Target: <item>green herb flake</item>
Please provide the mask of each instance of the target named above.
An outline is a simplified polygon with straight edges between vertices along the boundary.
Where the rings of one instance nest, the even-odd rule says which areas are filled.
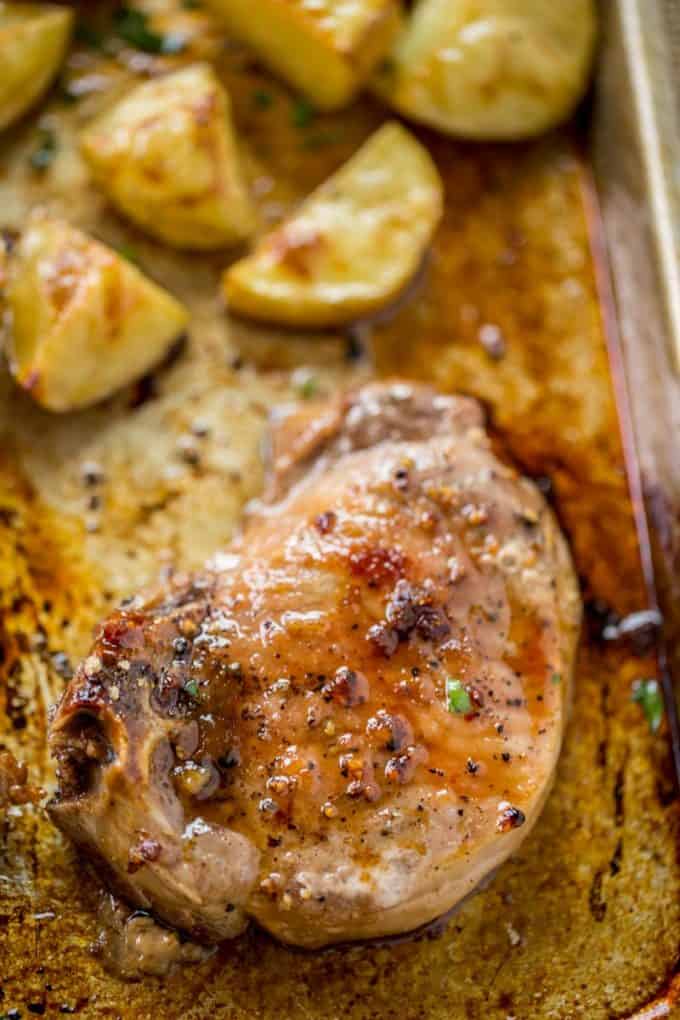
[[[447,677],[445,684],[446,702],[448,711],[453,714],[469,714],[472,710],[472,704],[470,696],[463,683],[460,679],[452,677]]]
[[[54,131],[49,128],[40,128],[38,134],[38,139],[36,147],[30,155],[29,160],[31,167],[36,170],[42,172],[46,171],[52,163],[56,155],[58,147],[57,137]]]
[[[304,400],[311,399],[318,394],[318,380],[312,375],[304,379],[297,387],[297,394]]]
[[[562,680],[562,676],[560,673],[554,672],[551,677],[551,683],[554,685],[559,685]]]
[[[199,688],[197,680],[190,680],[183,685],[183,690],[194,699],[197,699],[199,694]]]
[[[175,33],[163,35],[155,31],[150,27],[149,16],[144,12],[132,7],[123,7],[116,14],[114,18],[115,29],[117,34],[121,39],[137,49],[154,54],[175,54],[183,51],[186,45],[186,39],[182,35]]]
[[[648,723],[651,732],[656,733],[660,727],[664,712],[664,706],[663,695],[658,681],[653,678],[640,678],[633,683],[631,700],[640,705]]]
[[[253,95],[253,103],[258,109],[263,110],[269,109],[273,104],[274,99],[271,93],[263,89],[257,89]]]
[[[136,265],[139,265],[139,257],[135,248],[131,245],[124,243],[117,245],[118,252],[128,261]]]
[[[315,110],[308,100],[303,97],[299,97],[293,104],[291,110],[291,121],[293,125],[298,128],[303,128],[311,124],[315,117]]]

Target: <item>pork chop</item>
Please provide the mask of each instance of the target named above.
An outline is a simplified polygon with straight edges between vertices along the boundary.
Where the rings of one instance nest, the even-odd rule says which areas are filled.
[[[305,404],[279,416],[272,435],[270,490],[248,518],[240,538],[196,576],[174,576],[109,616],[62,698],[51,725],[50,745],[58,764],[59,789],[49,808],[55,822],[104,868],[113,887],[128,900],[202,939],[224,939],[240,933],[252,918],[283,941],[309,947],[410,931],[448,911],[518,847],[539,815],[552,781],[566,720],[580,613],[580,599],[565,540],[539,491],[493,453],[477,401],[406,383],[370,384],[325,404]]]

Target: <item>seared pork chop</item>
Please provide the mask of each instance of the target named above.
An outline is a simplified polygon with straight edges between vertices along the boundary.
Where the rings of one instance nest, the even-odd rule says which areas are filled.
[[[111,882],[127,899],[201,938],[219,939],[237,935],[252,917],[280,939],[307,947],[408,931],[446,912],[517,848],[535,821],[551,784],[565,725],[580,612],[578,591],[565,542],[538,489],[493,454],[476,401],[439,395],[423,385],[371,384],[324,405],[306,404],[281,417],[273,432],[271,489],[246,522],[241,538],[197,575],[174,577],[115,612],[101,627],[93,647],[66,691],[51,725],[50,744],[58,763],[59,790],[50,807],[54,821],[105,868]]]

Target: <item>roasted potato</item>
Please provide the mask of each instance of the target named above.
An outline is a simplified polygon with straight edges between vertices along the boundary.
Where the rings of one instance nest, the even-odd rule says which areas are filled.
[[[374,312],[395,297],[416,271],[442,213],[442,184],[437,170],[425,148],[402,126],[393,121],[380,128],[343,167],[311,194],[291,218],[261,240],[251,255],[235,263],[226,271],[223,288],[230,309],[253,318],[283,324],[320,327],[337,325]]]
[[[376,87],[383,98],[402,114],[451,134],[474,139],[518,139],[536,135],[566,118],[583,94],[588,81],[596,32],[594,0],[420,0],[376,79]]]
[[[260,0],[257,13],[253,11],[252,0],[208,0],[208,7],[221,17],[230,31],[254,50],[264,64],[305,95],[321,110],[337,109],[349,103],[358,90],[390,48],[400,25],[400,7],[397,0],[315,0]]]
[[[0,53],[2,60],[0,71],[0,130],[4,129],[26,112],[47,88],[58,70],[69,41],[73,20],[73,12],[67,8],[49,4],[17,3],[0,3]]]
[[[230,116],[229,97],[208,64],[197,64],[139,85],[85,129],[82,139],[82,150],[95,179],[116,207],[146,232],[177,248],[214,249],[242,241],[254,231],[256,224],[254,208],[242,173]]]
[[[10,257],[7,269],[5,293],[8,356],[11,372],[19,384],[41,405],[53,411],[66,411],[92,404],[145,373],[159,361],[186,327],[188,318],[185,308],[119,254],[62,221],[37,216],[32,218]]]

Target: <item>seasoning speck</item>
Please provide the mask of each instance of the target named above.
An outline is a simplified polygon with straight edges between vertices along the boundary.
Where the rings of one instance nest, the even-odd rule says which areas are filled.
[[[498,805],[498,816],[496,825],[497,831],[504,833],[508,832],[523,825],[526,819],[524,813],[518,808],[512,805],[507,801],[501,801]]]

